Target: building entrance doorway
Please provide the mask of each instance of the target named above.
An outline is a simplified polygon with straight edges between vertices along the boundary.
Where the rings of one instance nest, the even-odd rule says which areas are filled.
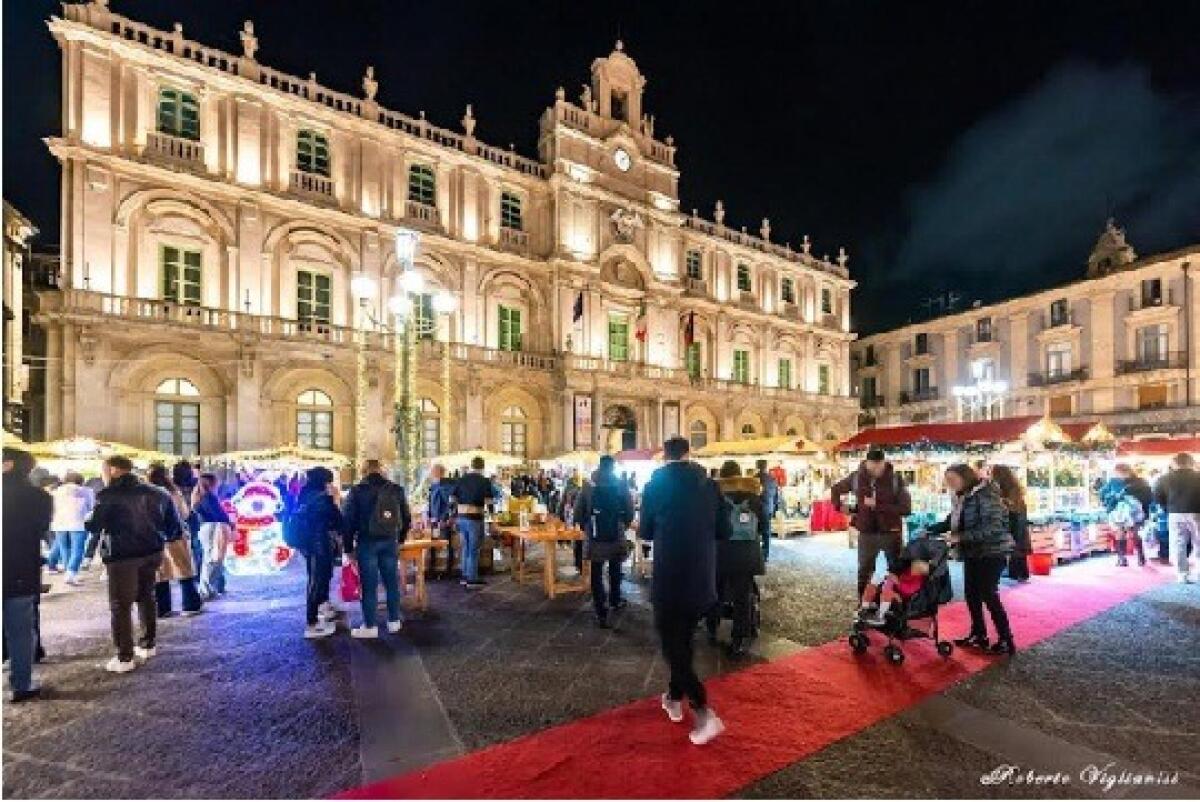
[[[637,448],[638,441],[636,415],[630,407],[623,405],[612,405],[605,408],[602,427],[605,431],[604,443],[608,452],[613,453],[624,450]]]

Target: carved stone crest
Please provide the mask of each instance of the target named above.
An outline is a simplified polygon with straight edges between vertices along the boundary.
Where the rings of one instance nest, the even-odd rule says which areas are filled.
[[[612,225],[614,236],[617,241],[623,243],[628,243],[632,242],[638,230],[645,227],[645,222],[637,211],[619,208],[614,210],[610,216],[610,221]]]

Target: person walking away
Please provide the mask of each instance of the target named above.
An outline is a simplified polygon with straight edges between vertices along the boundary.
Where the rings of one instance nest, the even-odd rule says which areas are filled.
[[[399,589],[398,547],[404,542],[411,525],[411,515],[403,488],[385,478],[380,460],[370,459],[363,464],[363,479],[351,489],[344,503],[342,527],[345,558],[357,562],[362,582],[361,606],[363,623],[350,631],[353,638],[378,638],[377,615],[378,582],[383,581],[388,613],[387,630],[391,633],[399,632],[403,626]]]
[[[452,500],[455,485],[454,481],[448,478],[444,466],[440,464],[434,464],[430,471],[430,483],[426,519],[432,537],[446,542],[446,574],[448,576],[454,565],[453,533],[453,517],[454,507]]]
[[[596,626],[609,629],[608,611],[623,609],[627,603],[621,596],[622,564],[627,556],[628,548],[625,533],[634,518],[633,500],[627,486],[615,473],[615,459],[607,454],[600,458],[598,467],[592,476],[592,483],[577,494],[572,518],[586,534],[587,559],[591,561],[591,587]],[[606,593],[604,579],[606,563],[609,586]]]
[[[83,561],[87,537],[85,522],[95,504],[95,494],[83,484],[83,476],[76,472],[67,472],[61,484],[51,492],[53,503],[53,517],[49,528],[54,538],[54,548],[62,558],[65,570],[65,583],[74,587],[79,584],[78,574]],[[53,555],[49,565],[55,568]]]
[[[307,639],[316,639],[330,636],[336,632],[335,614],[329,606],[329,593],[334,564],[335,540],[343,525],[342,514],[334,498],[333,473],[326,468],[317,465],[307,471],[305,483],[300,491],[294,508],[285,525],[285,539],[289,546],[298,550],[304,558],[307,575],[306,594],[306,625],[303,636]]]
[[[197,585],[196,562],[192,551],[190,533],[186,523],[191,513],[190,506],[164,465],[156,464],[151,466],[147,476],[148,483],[167,493],[179,518],[179,536],[165,542],[163,560],[159,570],[155,589],[158,617],[163,618],[173,616],[173,608],[170,582],[175,581],[180,585],[183,614],[186,618],[203,612],[203,603]]]
[[[1007,573],[1009,578],[1021,582],[1028,582],[1030,577],[1028,562],[1028,557],[1032,549],[1028,524],[1027,507],[1024,490],[1012,469],[1004,465],[996,465],[991,470],[991,478],[996,485],[1007,512],[1009,531],[1014,543],[1014,547],[1008,562]]]
[[[857,599],[861,597],[874,572],[878,556],[882,551],[890,567],[902,550],[903,519],[911,513],[911,501],[907,488],[881,449],[871,449],[855,473],[832,486],[831,497],[834,508],[841,512],[841,499],[848,494],[854,498],[856,505],[851,524],[858,532],[858,545]]]
[[[201,545],[202,561],[198,588],[203,599],[210,600],[227,592],[223,563],[227,546],[232,536],[231,522],[219,498],[220,479],[214,473],[202,473],[193,493],[192,508],[199,523],[198,536]]]
[[[470,470],[459,479],[454,490],[453,499],[457,505],[458,515],[457,520],[462,542],[462,586],[471,589],[478,588],[484,585],[479,576],[478,569],[479,556],[484,534],[484,516],[486,504],[499,496],[493,483],[483,475],[485,464],[481,456],[472,458]]]
[[[764,562],[768,561],[772,535],[773,519],[779,508],[781,497],[779,483],[768,469],[768,462],[764,459],[756,460],[756,468],[757,478],[762,490],[761,494],[763,507],[761,519],[766,523],[763,529],[762,549]],[[740,476],[740,468],[737,476]]]
[[[86,528],[100,535],[99,553],[107,568],[112,635],[118,654],[104,666],[109,671],[121,674],[130,671],[156,655],[157,610],[154,590],[157,573],[162,559],[164,541],[181,537],[180,522],[170,497],[160,490],[139,480],[129,459],[115,454],[105,461],[102,469],[107,485],[97,496],[95,508]],[[135,648],[131,621],[132,609],[136,603],[141,629],[139,640]]]
[[[50,525],[53,513],[53,502],[50,495],[30,482],[30,474],[37,462],[27,452],[11,448],[3,448],[3,503],[3,636],[5,649],[9,662],[10,702],[20,702],[37,697],[42,689],[33,679],[32,669],[38,644],[37,626],[38,600],[41,590],[41,542]]]
[[[715,482],[707,476],[703,467],[689,460],[689,443],[683,437],[673,437],[664,442],[665,465],[655,471],[643,493],[639,527],[640,539],[654,544],[655,564],[651,586],[651,600],[663,654],[670,670],[669,685],[660,702],[672,722],[683,721],[682,701],[689,699],[695,722],[688,738],[696,745],[706,744],[724,731],[724,725],[708,703],[706,691],[693,666],[693,637],[698,623],[717,601],[715,580],[717,542],[730,536],[728,505]]]
[[[1175,567],[1179,583],[1200,582],[1200,474],[1195,470],[1193,457],[1187,453],[1179,453],[1173,459],[1169,472],[1159,479],[1154,490],[1155,499],[1167,511],[1169,538],[1169,557]],[[1189,573],[1189,547],[1196,567]]]
[[[744,657],[754,636],[752,616],[754,607],[755,577],[765,573],[766,554],[761,546],[770,535],[770,520],[767,514],[766,488],[761,484],[761,476],[743,476],[739,465],[731,460],[721,465],[717,485],[729,505],[729,539],[717,543],[716,583],[718,602],[708,614],[707,627],[710,643],[715,644],[723,606],[727,601],[732,607],[732,626],[729,652],[732,657]]]
[[[1150,510],[1153,503],[1153,492],[1148,483],[1138,475],[1128,464],[1118,463],[1114,468],[1114,475],[1101,489],[1099,495],[1108,513],[1111,525],[1115,528],[1114,549],[1117,555],[1117,565],[1123,567],[1128,565],[1127,554],[1128,541],[1132,539],[1137,554],[1139,566],[1146,566],[1144,545],[1139,533],[1142,526],[1150,517]]]
[[[945,473],[946,485],[953,495],[952,510],[946,520],[929,528],[930,533],[948,533],[951,544],[959,548],[963,560],[964,594],[971,621],[970,634],[955,641],[956,645],[986,650],[993,654],[1015,654],[1016,649],[1006,611],[999,596],[999,580],[1013,550],[1013,539],[1010,533],[1007,511],[995,484],[981,479],[970,466],[963,463],[949,466]],[[995,644],[989,648],[983,612],[984,606],[989,610],[997,638]]]
[[[560,498],[558,507],[554,511],[560,520],[569,526],[574,526],[577,522],[575,515],[575,506],[586,482],[576,472],[566,479]],[[577,572],[582,574],[584,554],[584,541],[575,541],[572,543],[573,549],[574,565]]]

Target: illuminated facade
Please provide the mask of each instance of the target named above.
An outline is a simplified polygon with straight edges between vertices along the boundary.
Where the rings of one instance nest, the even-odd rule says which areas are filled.
[[[578,103],[559,89],[540,121],[539,160],[479,142],[469,105],[457,133],[386,109],[376,101],[379,77],[368,66],[357,97],[273,70],[257,62],[258,40],[249,22],[241,33],[242,55],[219,51],[117,15],[103,1],[70,6],[48,24],[63,53],[62,134],[47,141],[62,166],[62,273],[58,288],[39,292],[36,320],[47,334],[46,427],[48,437],[84,434],[176,451],[214,452],[296,442],[354,453],[356,401],[362,392],[370,453],[391,456],[393,337],[383,326],[398,272],[393,241],[401,227],[422,232],[416,263],[430,295],[448,291],[457,302],[451,314],[418,304],[423,325],[416,379],[426,453],[479,446],[537,457],[575,448],[651,447],[677,431],[701,441],[792,432],[818,439],[839,438],[852,430],[857,408],[850,395],[850,281],[844,251],[834,260],[773,242],[766,219],[756,236],[727,226],[718,201],[713,223],[680,211],[673,140],[655,138],[654,121],[641,107],[645,80],[621,46],[596,62]],[[365,339],[365,372],[356,370],[356,325]],[[355,298],[352,286],[375,285],[370,298]],[[449,394],[442,369],[449,348]]]
[[[1132,434],[1200,431],[1196,407],[1200,346],[1192,333],[1199,323],[1194,284],[1200,260],[1200,245],[1139,259],[1120,228],[1110,221],[1096,243],[1082,281],[861,338],[853,347],[856,392],[863,410],[863,422],[883,424],[1049,414],[1059,420],[1104,421],[1114,430]]]
[[[24,357],[24,326],[25,314],[23,292],[30,240],[38,231],[24,215],[5,201],[3,207],[3,378],[4,430],[21,435],[24,429],[24,408],[29,372]]]

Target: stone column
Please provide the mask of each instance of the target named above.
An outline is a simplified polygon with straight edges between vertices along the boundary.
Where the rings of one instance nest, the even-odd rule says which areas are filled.
[[[1116,407],[1115,389],[1112,385],[1118,353],[1124,353],[1124,332],[1118,332],[1115,327],[1116,322],[1114,309],[1115,291],[1107,290],[1090,297],[1090,337],[1082,338],[1081,347],[1090,349],[1089,361],[1090,379],[1083,387],[1093,385],[1090,412],[1105,413],[1113,411]],[[1079,410],[1089,409],[1081,397]],[[1088,391],[1084,389],[1080,395],[1086,395]]]

